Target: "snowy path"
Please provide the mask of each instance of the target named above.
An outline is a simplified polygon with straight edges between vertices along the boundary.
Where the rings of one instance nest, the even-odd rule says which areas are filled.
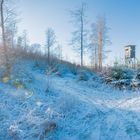
[[[110,94],[111,93],[106,93],[107,91],[103,89],[102,93],[98,93],[98,89],[94,89],[85,87],[83,87],[77,82],[71,82],[59,80],[58,79],[53,83],[55,83],[55,87],[60,88],[62,92],[65,92],[65,94],[71,95],[76,97],[79,100],[86,103],[93,107],[93,110],[96,110],[98,121],[96,121],[96,125],[98,126],[99,124],[98,131],[98,139],[96,135],[94,139],[105,140],[115,140],[122,139],[120,140],[126,139],[139,140],[140,138],[140,116],[139,112],[134,112],[140,110],[140,97],[136,97],[134,98],[130,97],[126,97],[122,100],[121,98],[121,101],[112,97],[113,98],[109,98]],[[102,97],[101,95],[107,95],[106,97]],[[91,130],[93,133],[94,134],[94,130]],[[61,88],[64,86],[65,84],[65,88]],[[93,139],[92,137],[91,135],[91,139]]]
[[[133,93],[117,91],[110,88],[95,81],[83,82],[77,80],[76,78],[66,77],[63,78],[55,76],[51,76],[49,81],[46,76],[37,72],[33,72],[34,79],[33,83],[29,83],[28,89],[22,90],[18,90],[7,85],[1,84],[0,93],[1,93],[0,100],[1,98],[0,109],[0,140],[13,140],[9,134],[9,130],[13,129],[14,133],[17,133],[16,139],[20,137],[20,140],[40,140],[38,135],[40,134],[40,125],[47,120],[52,120],[56,122],[58,126],[56,130],[48,135],[43,140],[119,140],[140,140],[140,95],[137,93]],[[48,93],[45,92],[49,83],[50,92]],[[32,90],[33,94],[27,94],[32,92]]]
[[[60,91],[60,92],[65,94],[65,96],[71,96],[75,99],[89,106],[91,110],[91,114],[94,114],[93,119],[91,116],[90,120],[87,116],[83,122],[87,119],[92,122],[92,126],[89,122],[89,126],[87,127],[88,131],[88,136],[86,136],[80,137],[80,132],[74,133],[76,135],[71,139],[85,139],[94,140],[92,139],[101,140],[119,140],[117,139],[126,140],[140,140],[140,112],[139,114],[140,106],[140,96],[137,94],[132,95],[132,93],[125,93],[125,96],[123,92],[119,91],[120,93],[108,93],[108,91],[112,92],[108,89],[106,90],[104,86],[99,87],[95,88],[92,88],[76,80],[67,78],[58,78],[54,77],[51,79],[53,84],[51,85],[54,89],[55,90]],[[85,109],[84,113],[78,115],[88,116],[89,114],[85,112],[86,111]],[[79,123],[79,127],[77,131],[81,131],[80,125]],[[75,120],[73,121],[78,121],[82,123],[82,121],[80,120]],[[78,108],[83,110],[82,106]],[[62,139],[58,137],[57,137],[57,139]],[[119,94],[117,95],[112,95],[114,94]],[[64,132],[61,133],[65,133],[65,130]]]

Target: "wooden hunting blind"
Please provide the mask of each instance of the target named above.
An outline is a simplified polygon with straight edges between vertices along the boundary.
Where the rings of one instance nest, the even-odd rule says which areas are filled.
[[[132,68],[135,64],[135,60],[136,54],[135,56],[136,52],[136,46],[134,45],[128,45],[126,46],[125,47],[125,64],[128,66],[132,66]]]

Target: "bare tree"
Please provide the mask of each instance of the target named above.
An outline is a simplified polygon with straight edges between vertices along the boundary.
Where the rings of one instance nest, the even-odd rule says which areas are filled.
[[[12,23],[9,23],[8,27],[6,29],[6,39],[7,37],[6,41],[8,46],[13,48],[14,46],[15,48],[15,41],[16,43],[15,39],[17,30],[16,23],[10,22]]]
[[[76,48],[77,46],[79,51],[80,49],[80,60],[81,66],[83,66],[83,62],[84,50],[86,46],[85,40],[86,42],[86,28],[85,26],[87,21],[86,20],[86,6],[83,2],[80,8],[76,10],[71,12],[72,18],[73,18],[73,22],[75,26],[75,31],[71,34],[73,34],[72,42],[72,46],[73,44]]]
[[[27,49],[28,45],[28,43],[29,43],[27,30],[23,30],[22,37],[22,41],[23,45],[22,43],[23,49],[27,51],[28,47]]]
[[[47,54],[48,60],[48,64],[50,64],[50,58],[51,50],[50,50],[54,45],[56,42],[56,38],[54,30],[52,28],[48,28],[46,32],[46,42]]]
[[[20,48],[22,47],[23,38],[20,36],[17,38],[17,47]]]
[[[95,69],[97,69],[98,63],[98,36],[97,31],[96,24],[93,23],[91,26],[91,29],[90,42],[89,46],[91,58],[92,60],[91,59],[92,65],[94,68]]]
[[[40,54],[39,53],[41,52],[41,45],[39,43],[35,43],[30,45],[31,52],[36,53]]]
[[[10,7],[11,5],[10,6],[11,1],[4,0],[0,0],[0,13],[2,34],[2,41],[4,53],[3,52],[4,56],[7,76],[8,75],[10,74],[10,70],[11,66],[10,61],[11,59],[9,58],[10,54],[9,55],[10,50],[9,52],[9,47],[15,46],[14,45],[14,39],[16,31],[16,15],[14,9]]]
[[[98,17],[96,23],[92,25],[92,36],[91,34],[92,41],[92,45],[94,48],[94,53],[95,59],[94,57],[95,61],[94,59],[95,63],[95,65],[98,65],[98,69],[101,70],[102,70],[103,61],[105,53],[105,46],[109,44],[110,42],[108,38],[107,32],[108,34],[108,28],[106,24],[106,21],[104,17]]]
[[[6,1],[2,0],[1,0],[0,7],[1,5],[0,9],[1,17],[1,21],[2,35],[2,40],[4,52],[5,60],[6,68],[8,74],[9,72],[8,73],[9,69],[9,61],[7,51],[6,38],[5,29],[4,16],[4,2]]]
[[[7,37],[6,41],[8,46],[10,47],[14,47],[15,45],[15,39],[17,31],[17,26],[16,26],[18,21],[17,16],[15,9],[16,9],[14,6],[15,2],[14,4],[12,0],[11,1],[5,0],[5,15],[4,13],[5,17],[4,21],[5,23],[5,25],[6,39]]]
[[[62,49],[62,45],[58,44],[56,48],[56,55],[59,60],[62,60],[63,58]]]

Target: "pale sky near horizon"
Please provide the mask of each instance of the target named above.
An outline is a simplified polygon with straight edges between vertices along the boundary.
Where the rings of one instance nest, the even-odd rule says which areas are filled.
[[[87,6],[87,12],[88,26],[90,30],[90,24],[95,21],[98,15],[106,15],[107,24],[110,29],[109,32],[109,36],[112,43],[107,49],[113,51],[109,55],[107,62],[108,64],[112,62],[116,57],[120,58],[124,58],[124,46],[130,44],[137,45],[137,58],[140,58],[140,47],[139,49],[140,43],[140,28],[139,30],[140,20],[139,16],[140,12],[140,0],[20,0],[18,4],[19,10],[21,14],[18,16],[22,19],[19,25],[19,30],[20,32],[25,29],[28,30],[30,41],[32,43],[37,43],[44,44],[45,40],[45,31],[48,27],[52,27],[55,30],[58,40],[63,47],[64,52],[63,53],[65,57],[67,56],[72,61],[77,61],[79,57],[75,57],[71,50],[72,48],[68,45],[71,38],[71,33],[74,29],[70,21],[71,19],[69,11],[74,9],[80,5],[82,1],[86,2]]]

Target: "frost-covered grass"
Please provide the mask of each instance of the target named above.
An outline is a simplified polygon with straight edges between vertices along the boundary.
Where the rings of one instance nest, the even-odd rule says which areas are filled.
[[[0,140],[119,140],[117,139],[126,140],[140,140],[140,98],[139,91],[122,91],[115,89],[111,88],[110,86],[103,83],[101,78],[94,73],[84,70],[78,72],[76,69],[76,73],[70,70],[70,68],[65,65],[57,67],[59,71],[54,71],[48,75],[43,67],[35,66],[34,62],[30,61],[22,61],[21,63],[17,63],[13,69],[11,80],[7,83],[0,83]],[[80,79],[81,75],[85,76],[86,80]],[[16,86],[21,83],[24,86]],[[49,90],[45,89],[49,88]]]

